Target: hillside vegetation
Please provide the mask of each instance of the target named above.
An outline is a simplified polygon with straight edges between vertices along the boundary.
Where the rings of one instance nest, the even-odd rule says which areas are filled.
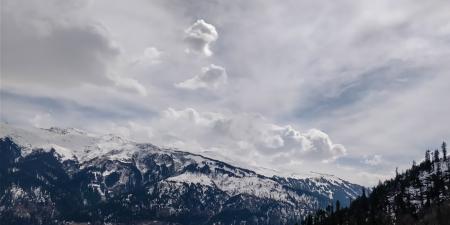
[[[364,190],[362,196],[354,200],[348,208],[341,208],[339,202],[315,213],[306,217],[302,224],[311,225],[393,225],[450,225],[450,161],[447,155],[447,146],[445,142],[441,145],[441,151],[437,150],[433,152],[427,150],[425,154],[425,159],[418,166],[414,161],[411,168],[400,174],[397,172],[395,178],[380,183],[369,192],[368,196]]]

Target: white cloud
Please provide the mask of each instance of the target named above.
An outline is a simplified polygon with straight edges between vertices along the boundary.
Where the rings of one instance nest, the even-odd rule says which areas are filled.
[[[161,58],[162,52],[158,49],[155,47],[149,47],[145,49],[144,52],[143,56],[138,60],[140,64],[156,64],[161,63]]]
[[[119,135],[128,139],[140,142],[149,142],[147,141],[153,137],[153,131],[151,127],[146,126],[136,122],[128,121],[119,124],[114,122],[109,121],[99,126],[92,126],[88,128],[95,133],[102,134],[110,133],[114,134]]]
[[[368,165],[373,166],[375,166],[379,165],[382,161],[382,156],[380,155],[373,155],[369,156],[366,156],[363,162]]]
[[[54,121],[50,113],[45,113],[41,114],[36,114],[31,120],[30,118],[30,122],[34,127],[41,128],[45,128],[50,127],[54,125]]]
[[[206,56],[210,56],[214,53],[210,49],[210,44],[218,39],[218,34],[215,27],[211,24],[207,23],[202,19],[195,21],[195,23],[185,30],[185,36],[186,34],[185,40],[189,45],[188,52],[193,52],[202,54]]]
[[[193,90],[202,89],[216,89],[223,85],[227,83],[228,76],[227,75],[226,70],[222,67],[212,64],[207,67],[203,67],[201,73],[185,81],[175,84],[176,87],[183,89]]]
[[[226,115],[218,113],[208,112],[199,112],[192,108],[188,108],[181,110],[177,110],[170,108],[163,112],[161,118],[153,121],[152,126],[155,130],[154,137],[157,142],[164,145],[172,144],[176,147],[193,151],[199,151],[211,149],[221,149],[227,152],[229,157],[241,157],[235,153],[243,151],[254,154],[264,155],[270,158],[279,156],[286,157],[290,160],[302,160],[325,161],[329,162],[345,154],[346,150],[342,145],[334,144],[327,134],[315,129],[303,133],[295,129],[291,126],[282,126],[271,123],[264,118],[258,115],[244,114],[234,114]]]
[[[110,74],[109,79],[111,79],[117,87],[122,89],[140,94],[142,96],[147,96],[148,93],[145,87],[136,80],[132,78],[119,75],[115,74],[117,75],[111,75]]]

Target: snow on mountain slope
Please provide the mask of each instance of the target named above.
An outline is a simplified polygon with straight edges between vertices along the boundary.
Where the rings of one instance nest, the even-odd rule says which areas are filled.
[[[116,136],[111,135],[97,136],[76,129],[68,128],[70,129],[53,128],[45,129],[35,128],[23,129],[1,124],[0,127],[0,137],[10,136],[14,141],[23,148],[22,153],[24,156],[32,152],[33,149],[40,148],[44,150],[49,150],[52,148],[64,159],[76,159],[80,161],[86,161],[96,157],[108,155],[113,149],[122,149],[121,154],[116,153],[114,154],[116,158],[122,157],[126,158],[126,149],[132,149],[132,143]]]
[[[94,200],[86,200],[83,188],[91,190],[99,196],[94,202],[105,204],[118,196],[125,194],[124,202],[130,202],[137,190],[143,190],[145,198],[136,200],[142,207],[155,211],[158,218],[166,216],[183,218],[183,214],[200,206],[208,208],[204,213],[202,208],[198,208],[199,216],[208,218],[212,216],[219,221],[223,213],[244,208],[253,216],[270,214],[284,222],[291,221],[295,217],[325,206],[332,201],[353,198],[360,194],[361,186],[349,183],[331,175],[314,174],[310,177],[301,179],[281,176],[265,176],[251,170],[199,155],[172,149],[162,149],[150,144],[138,143],[113,135],[96,135],[75,129],[52,128],[48,129],[30,128],[22,129],[1,123],[0,128],[0,139],[4,141],[8,138],[19,147],[22,160],[25,164],[37,155],[33,152],[53,153],[63,165],[59,173],[66,171],[69,177],[63,178],[76,183],[80,188],[83,205],[89,205]],[[41,181],[51,183],[53,178],[45,178],[45,175],[34,175]],[[15,171],[22,172],[19,164],[7,170],[14,176]],[[23,190],[15,184],[11,184],[10,189]],[[256,221],[265,221],[262,217]],[[194,204],[198,200],[198,205]]]
[[[11,126],[7,124],[0,124],[0,137],[4,137],[9,136],[19,145],[24,148],[23,155],[31,153],[32,149],[41,148],[48,151],[53,148],[63,160],[76,159],[81,162],[88,161],[98,157],[108,157],[109,159],[124,160],[131,158],[134,153],[140,149],[136,148],[137,143],[112,134],[102,135],[97,135],[73,128],[61,129],[63,128],[52,127],[48,129],[38,128],[27,128],[25,129]],[[341,180],[332,175],[322,174],[313,172],[309,172],[301,174],[285,174],[279,171],[270,168],[256,167],[249,166],[232,160],[226,156],[220,155],[216,152],[211,152],[205,151],[202,154],[208,157],[220,160],[229,164],[255,171],[262,175],[270,177],[275,176],[289,177],[300,179],[320,177],[338,182]],[[169,152],[178,150],[170,149],[160,149]],[[201,160],[202,157],[198,156],[196,160]]]
[[[442,159],[437,160],[439,161],[434,161],[429,164],[428,168],[422,164],[421,167],[414,167],[409,171],[405,173],[398,176],[397,178],[399,182],[404,182],[408,181],[412,184],[404,187],[403,194],[399,191],[394,191],[388,194],[388,199],[391,204],[395,204],[395,198],[401,196],[408,200],[408,201],[414,208],[416,212],[420,211],[426,201],[430,199],[432,194],[436,191],[436,183],[439,183],[439,177],[445,177],[441,182],[443,183],[447,182],[450,178],[449,167],[450,169],[450,161]],[[450,199],[450,198],[443,193],[440,195],[441,200],[446,200]]]
[[[95,135],[78,129],[70,128],[65,129],[53,127],[48,129],[36,128],[30,128],[24,129],[11,126],[4,124],[0,124],[0,137],[10,137],[25,150],[21,153],[25,156],[33,151],[31,150],[40,148],[46,151],[55,150],[59,157],[63,160],[76,160],[80,162],[84,162],[101,157],[111,160],[128,161],[137,153],[143,149],[137,147],[138,143],[111,134],[103,135]],[[193,175],[184,174],[168,179],[174,181],[192,182],[196,180],[200,183],[209,184],[215,184],[230,193],[239,193],[243,192],[248,193],[255,192],[255,190],[247,190],[255,184],[267,181],[267,179],[259,178],[256,173],[247,173],[243,176],[251,177],[243,182],[237,182],[237,178],[225,176],[221,178],[202,175],[191,174]],[[290,178],[297,180],[304,180],[306,185],[311,185],[315,187],[314,191],[325,193],[332,198],[333,194],[329,187],[330,185],[343,186],[351,190],[348,183],[332,175],[323,174],[311,172],[302,174],[301,176],[297,175],[288,176],[277,171],[266,168],[255,168],[249,167],[264,175],[268,174],[274,176]],[[270,180],[263,185],[257,187],[264,197],[268,197],[277,195],[281,198],[287,199],[287,196],[280,197],[280,188]],[[215,163],[202,156],[193,154],[185,154],[189,159],[183,164],[188,164],[193,162],[201,166],[212,166],[211,170],[214,170]],[[172,154],[178,150],[166,149],[160,149],[155,146],[149,145],[151,147],[144,150],[155,150]],[[347,194],[354,199],[358,194],[360,190],[354,190]],[[260,188],[266,187],[265,191]],[[225,166],[225,170],[230,169]],[[141,167],[142,171],[146,169]]]

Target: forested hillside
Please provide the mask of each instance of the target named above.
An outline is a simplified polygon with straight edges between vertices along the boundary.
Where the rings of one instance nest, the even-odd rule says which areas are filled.
[[[432,152],[428,149],[425,154],[425,159],[418,165],[414,161],[411,168],[402,173],[397,172],[395,178],[380,183],[370,191],[370,195],[365,193],[360,197],[352,201],[350,207],[341,209],[339,201],[334,205],[330,205],[324,210],[319,210],[314,215],[310,215],[301,223],[308,225],[388,225],[392,224],[401,225],[450,225],[450,161],[447,155],[447,146],[445,142],[441,146],[441,150],[436,150]]]

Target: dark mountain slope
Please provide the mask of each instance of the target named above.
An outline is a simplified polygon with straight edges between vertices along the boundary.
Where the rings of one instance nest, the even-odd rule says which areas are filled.
[[[437,149],[434,153],[432,158],[430,151],[426,151],[426,156],[424,161],[417,166],[414,162],[412,167],[405,172],[397,175],[394,179],[388,180],[376,186],[368,196],[364,195],[352,202],[350,208],[338,209],[341,207],[327,207],[327,210],[320,210],[306,219],[302,224],[313,225],[339,225],[343,224],[350,225],[380,224],[387,225],[393,224],[400,225],[420,225],[424,224],[435,225],[450,225],[450,160],[447,156],[446,145],[444,141],[441,148],[444,157],[439,157],[440,153]]]

